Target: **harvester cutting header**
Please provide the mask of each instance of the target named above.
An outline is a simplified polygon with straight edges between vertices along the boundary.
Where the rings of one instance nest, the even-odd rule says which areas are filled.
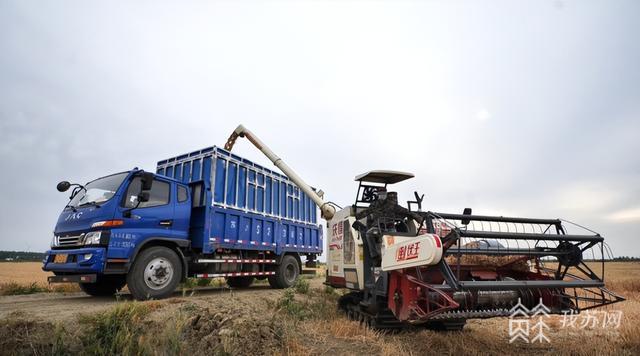
[[[519,303],[530,309],[542,302],[552,313],[577,312],[622,301],[622,297],[606,289],[603,278],[605,256],[609,253],[602,236],[592,231],[564,220],[474,215],[468,207],[461,214],[443,213],[422,210],[423,197],[416,192],[414,201],[407,201],[407,207],[400,206],[397,194],[389,186],[412,178],[413,174],[395,171],[375,170],[356,176],[358,191],[355,203],[337,210],[335,204],[325,201],[322,192],[317,192],[308,185],[254,134],[240,125],[229,138],[225,149],[230,151],[238,137],[245,137],[261,151],[318,206],[327,224],[327,267],[326,284],[336,288],[346,288],[352,291],[340,299],[340,306],[348,316],[380,329],[401,328],[409,324],[446,329],[461,329],[467,319],[509,316],[511,308]]]

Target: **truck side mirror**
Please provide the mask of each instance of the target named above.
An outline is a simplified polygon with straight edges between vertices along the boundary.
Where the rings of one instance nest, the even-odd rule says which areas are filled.
[[[149,172],[142,172],[141,175],[141,183],[142,187],[141,190],[143,191],[147,191],[151,190],[153,182],[154,174]]]
[[[148,191],[144,191],[140,193],[139,193],[137,197],[138,202],[142,203],[143,202],[148,202],[150,199],[150,194]]]
[[[71,184],[67,181],[61,181],[61,182],[57,184],[57,190],[60,192],[64,192],[68,190],[70,188]]]

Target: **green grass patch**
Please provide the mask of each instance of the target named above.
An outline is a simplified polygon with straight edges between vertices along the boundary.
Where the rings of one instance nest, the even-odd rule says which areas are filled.
[[[299,278],[294,285],[294,288],[297,293],[304,294],[308,294],[309,290],[309,281],[305,279]]]
[[[21,284],[14,282],[11,282],[0,285],[0,295],[20,295],[47,292],[51,291],[50,289],[43,286],[35,282],[28,284]]]
[[[113,355],[117,354],[136,355],[143,355],[151,353],[144,341],[143,337],[145,330],[144,318],[149,312],[149,307],[145,304],[134,302],[126,302],[116,306],[114,309],[94,315],[80,317],[80,323],[87,328],[81,337],[81,341],[83,345],[84,353],[91,355]]]
[[[333,290],[329,291],[326,289],[309,289],[308,282],[306,287],[294,287],[284,290],[282,295],[275,304],[276,310],[284,312],[295,321],[299,321],[311,319],[326,320],[337,316],[337,301],[340,295]],[[296,294],[301,294],[305,297],[300,296],[296,297]]]
[[[201,278],[187,278],[182,284],[182,288],[191,289],[192,289],[196,287],[203,287],[211,285],[211,279]]]
[[[13,295],[22,295],[40,293],[70,293],[81,292],[77,283],[65,283],[48,285],[35,282],[26,284],[22,284],[15,282],[0,283],[0,295],[4,296]]]

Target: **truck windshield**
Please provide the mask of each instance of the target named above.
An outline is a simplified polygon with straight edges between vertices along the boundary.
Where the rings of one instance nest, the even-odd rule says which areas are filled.
[[[129,173],[125,172],[100,178],[86,184],[84,189],[80,189],[70,202],[68,205],[75,208],[83,205],[94,204],[98,205],[107,201],[114,196],[117,190]]]

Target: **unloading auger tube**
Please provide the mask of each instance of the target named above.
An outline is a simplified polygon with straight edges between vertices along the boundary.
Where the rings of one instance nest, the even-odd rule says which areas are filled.
[[[316,205],[320,208],[322,217],[326,220],[330,220],[334,215],[336,211],[333,206],[323,200],[322,196],[315,191],[299,176],[279,157],[263,142],[253,133],[242,125],[239,125],[230,136],[225,144],[225,148],[227,151],[231,151],[238,137],[245,137],[258,149],[295,184],[306,194],[311,198]]]

